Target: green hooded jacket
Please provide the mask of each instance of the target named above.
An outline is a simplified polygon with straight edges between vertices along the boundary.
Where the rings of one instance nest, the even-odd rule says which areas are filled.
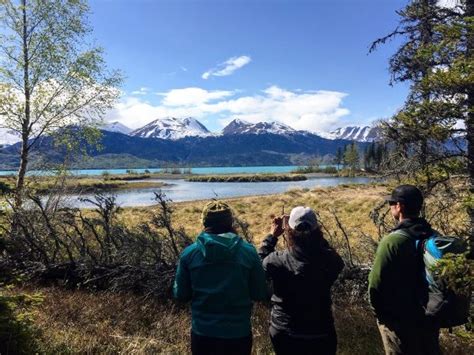
[[[369,276],[369,299],[379,321],[386,322],[396,322],[400,324],[423,325],[426,320],[424,306],[427,301],[428,292],[423,261],[416,247],[416,240],[424,240],[435,233],[425,219],[419,218],[404,219],[390,234],[382,238],[378,246],[373,266]],[[409,236],[399,233],[400,229],[406,232]]]
[[[174,297],[182,301],[191,301],[192,315],[192,331],[198,335],[222,338],[237,338],[251,335],[251,325],[250,320],[253,301],[266,300],[269,295],[266,284],[265,274],[259,257],[254,246],[244,241],[237,235],[233,233],[227,233],[215,235],[202,232],[197,238],[196,242],[189,246],[182,252],[179,262],[173,289]]]

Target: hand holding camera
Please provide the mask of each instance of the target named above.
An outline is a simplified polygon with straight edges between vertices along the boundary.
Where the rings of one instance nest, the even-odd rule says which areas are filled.
[[[271,229],[270,233],[276,238],[277,238],[283,234],[285,230],[288,223],[288,220],[289,216],[287,215],[281,215],[283,216],[273,218]]]

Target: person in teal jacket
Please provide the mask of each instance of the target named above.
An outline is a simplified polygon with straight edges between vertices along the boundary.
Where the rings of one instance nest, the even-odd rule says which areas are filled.
[[[250,354],[252,346],[251,313],[253,301],[259,301],[267,299],[269,295],[267,288],[265,274],[259,257],[254,246],[248,243],[238,236],[233,228],[233,216],[230,207],[225,203],[218,201],[211,201],[203,208],[202,217],[204,229],[198,236],[196,242],[189,246],[182,252],[178,265],[173,291],[175,298],[182,301],[191,301],[192,318],[191,349],[193,354]]]

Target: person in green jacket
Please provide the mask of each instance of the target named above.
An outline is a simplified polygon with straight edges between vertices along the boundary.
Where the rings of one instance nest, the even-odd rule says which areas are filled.
[[[396,227],[387,236],[383,237],[378,246],[373,266],[369,276],[369,294],[370,302],[377,318],[379,329],[386,354],[417,354],[440,354],[439,341],[439,327],[431,322],[425,314],[425,309],[428,299],[428,287],[422,257],[418,248],[421,241],[435,234],[428,222],[419,216],[423,203],[423,196],[419,189],[411,185],[401,185],[394,189],[391,195],[386,199],[390,206],[391,213],[397,223]]]
[[[196,355],[203,354],[250,354],[252,349],[251,314],[253,302],[267,299],[269,295],[264,271],[255,247],[238,236],[233,227],[233,215],[231,209],[226,203],[218,201],[210,201],[204,208],[202,214],[202,221],[204,229],[198,236],[196,242],[186,248],[182,253],[179,261],[173,289],[174,297],[182,301],[191,301],[192,318],[191,345],[192,353]]]

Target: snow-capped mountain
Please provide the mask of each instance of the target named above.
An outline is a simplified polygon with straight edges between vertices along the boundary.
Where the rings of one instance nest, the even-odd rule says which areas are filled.
[[[21,138],[19,134],[8,129],[2,128],[0,128],[0,145],[11,145],[21,141]]]
[[[115,132],[126,134],[128,135],[131,131],[132,133],[132,129],[117,121],[113,121],[115,122],[110,122],[106,123],[103,127],[100,128],[106,131]]]
[[[263,133],[279,134],[283,135],[287,134],[291,134],[297,132],[292,128],[279,122],[265,122],[251,123],[243,120],[237,119],[233,119],[222,131],[222,135],[248,134],[265,134]]]
[[[206,127],[196,119],[190,117],[184,118],[167,117],[165,118],[156,119],[143,127],[133,131],[129,134],[132,136],[147,138],[158,138],[175,140],[186,137],[195,136],[199,136],[204,137],[212,135]]]
[[[339,139],[352,140],[360,142],[372,142],[379,139],[381,133],[379,127],[367,126],[362,127],[358,126],[349,126],[345,127],[342,127],[328,133],[318,133],[321,137],[329,139]]]

